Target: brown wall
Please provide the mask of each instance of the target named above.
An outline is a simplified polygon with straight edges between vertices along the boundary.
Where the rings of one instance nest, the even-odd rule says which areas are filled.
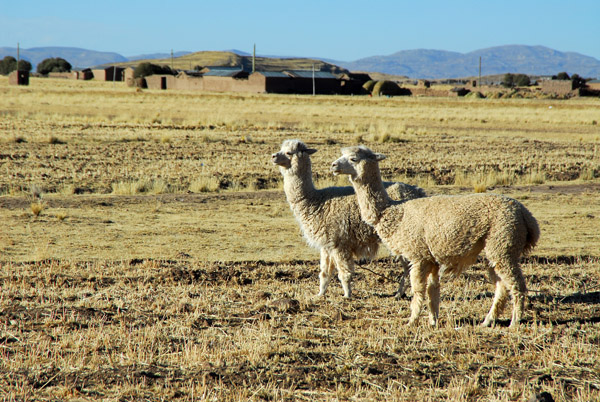
[[[175,77],[171,75],[153,75],[145,77],[148,90],[149,89],[157,89],[161,90],[171,89],[175,89],[176,85],[175,84]]]
[[[29,72],[27,71],[23,71],[15,70],[9,74],[9,85],[29,85]]]
[[[126,68],[123,72],[123,80],[126,81],[130,79],[132,79],[133,81],[134,75],[134,69],[132,68]]]
[[[91,70],[86,70],[79,71],[77,75],[77,79],[82,80],[89,80],[94,78],[93,73]]]
[[[591,90],[596,90],[594,91],[600,90],[600,82],[598,83],[587,83],[587,88]]]
[[[179,76],[175,77],[174,84],[174,89],[185,90],[189,90],[193,91],[198,89],[199,91],[204,90],[204,82],[202,77],[186,76]]]
[[[77,79],[78,75],[78,72],[51,72],[47,74],[49,78],[58,78],[73,79]]]
[[[545,81],[540,81],[538,85],[540,86],[543,92],[548,93],[553,93],[559,95],[564,95],[571,94],[573,89],[572,86],[572,82],[569,80],[543,80]]]
[[[109,67],[105,69],[98,69],[92,70],[95,80],[100,81],[113,81],[113,76],[115,81],[123,81],[123,68],[118,67]],[[113,70],[116,68],[116,72]]]

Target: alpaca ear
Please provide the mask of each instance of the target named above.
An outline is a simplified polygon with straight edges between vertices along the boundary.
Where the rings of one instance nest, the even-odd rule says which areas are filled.
[[[309,155],[311,155],[315,153],[316,151],[317,153],[317,149],[307,149],[303,151],[305,152]]]
[[[374,157],[376,161],[380,161],[386,159],[386,156],[383,154],[379,153],[376,153],[375,152]]]

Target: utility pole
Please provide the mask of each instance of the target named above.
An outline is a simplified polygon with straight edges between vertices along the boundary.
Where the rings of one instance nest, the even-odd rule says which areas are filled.
[[[17,46],[17,72],[19,69],[20,53],[20,44],[18,41]]]
[[[482,58],[480,55],[479,60],[479,74],[478,87],[481,87],[481,68],[482,62]]]
[[[173,70],[173,49],[171,49],[171,70]]]
[[[254,44],[253,52],[252,65],[252,73],[256,72],[255,71],[255,66],[256,50],[256,44]]]
[[[315,82],[315,65],[313,62],[312,69],[312,81],[313,91],[313,95],[314,97],[316,93]]]

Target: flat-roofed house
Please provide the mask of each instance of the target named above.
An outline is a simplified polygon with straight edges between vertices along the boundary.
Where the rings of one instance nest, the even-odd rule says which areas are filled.
[[[99,81],[123,81],[123,74],[124,68],[116,66],[111,66],[101,69],[92,69],[94,80]]]
[[[9,75],[9,84],[12,85],[29,85],[29,71],[21,70],[13,70]]]

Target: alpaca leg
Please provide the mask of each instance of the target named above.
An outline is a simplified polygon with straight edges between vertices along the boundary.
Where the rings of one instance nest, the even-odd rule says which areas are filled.
[[[410,266],[409,262],[403,257],[401,255],[398,259],[398,260],[400,264],[403,268],[403,273],[401,277],[398,289],[395,295],[396,299],[399,299],[406,294],[406,289],[405,285],[406,279],[410,274]]]
[[[500,313],[501,313],[505,306],[508,298],[507,290],[503,282],[499,276],[498,276],[493,267],[489,266],[488,269],[488,274],[491,281],[495,286],[495,293],[492,305],[490,310],[481,326],[486,327],[492,326]]]
[[[330,255],[325,249],[321,249],[320,254],[321,254],[320,263],[320,272],[319,276],[320,282],[320,290],[317,296],[324,296],[331,279],[334,267],[334,265]]]
[[[518,263],[511,263],[507,261],[502,261],[497,263],[495,269],[498,278],[500,279],[496,281],[496,294],[493,305],[488,316],[482,325],[488,324],[495,319],[504,306],[507,300],[507,290],[513,298],[513,308],[510,327],[516,327],[520,322],[524,308],[524,304],[527,291],[526,284]],[[500,293],[498,290],[499,285],[502,287]]]
[[[439,269],[437,266],[433,268],[431,273],[428,278],[427,285],[427,290],[429,301],[429,321],[432,326],[437,325],[439,315],[440,293],[439,273]]]
[[[430,272],[430,267],[425,263],[412,263],[410,274],[411,284],[413,292],[413,296],[410,307],[411,307],[411,315],[409,321],[409,325],[414,325],[418,319],[419,315],[420,315],[425,297],[427,281],[427,278]]]
[[[527,294],[527,289],[524,277],[518,263],[514,263],[511,267],[511,275],[505,281],[513,299],[513,308],[510,326],[512,328],[517,327],[520,323],[525,305],[525,301]]]
[[[337,267],[338,277],[341,283],[344,293],[344,297],[349,298],[351,297],[351,280],[354,273],[354,262],[351,255],[344,253],[342,253],[337,250],[331,250],[331,256]]]

